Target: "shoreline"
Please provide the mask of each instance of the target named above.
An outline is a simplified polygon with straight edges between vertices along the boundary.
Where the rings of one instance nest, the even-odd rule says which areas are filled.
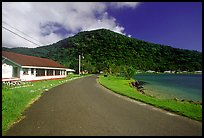
[[[172,95],[166,94],[168,93],[162,94],[162,93],[155,90],[153,90],[155,89],[150,87],[152,86],[145,87],[146,84],[139,84],[145,89],[143,90],[145,95],[159,99],[170,100],[172,100],[184,102],[189,102],[197,104],[201,104],[202,106],[202,100],[195,100],[186,98],[182,98],[178,96],[173,94]],[[147,83],[148,86],[148,83],[143,81],[141,82],[143,83]],[[138,82],[140,82],[139,80]]]
[[[171,76],[172,74],[168,74],[169,76],[163,76],[163,74],[160,75],[162,76],[154,76],[157,74],[144,74],[144,76],[139,74],[137,74],[133,76],[133,80],[137,82],[143,87],[144,87],[144,90],[147,94],[152,95],[158,98],[165,99],[173,99],[198,102],[202,102],[202,84],[200,84],[200,76],[197,76],[192,78],[192,76],[185,76],[180,78],[179,76]],[[146,75],[150,75],[151,76],[146,76]]]
[[[150,95],[143,94],[136,89],[132,86],[131,87],[130,83],[135,80],[131,79],[132,80],[126,80],[126,79],[121,77],[111,76],[106,77],[100,76],[99,79],[99,83],[105,87],[111,90],[111,91],[130,98],[134,100],[143,102],[147,104],[149,104],[158,108],[159,108],[178,114],[198,121],[202,121],[202,103],[198,103],[191,101],[187,101],[185,100],[181,101],[178,99],[161,99],[154,97],[148,96]]]

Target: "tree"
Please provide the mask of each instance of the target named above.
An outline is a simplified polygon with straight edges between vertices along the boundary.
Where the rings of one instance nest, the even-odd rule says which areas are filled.
[[[135,68],[134,68],[131,66],[124,66],[123,69],[124,77],[129,80],[130,80],[133,75],[135,75],[136,71]]]
[[[85,54],[84,69],[94,72],[103,71],[112,74],[112,73],[117,74],[123,72],[127,74],[129,65],[138,70],[149,70],[160,71],[162,72],[166,70],[188,70],[193,71],[198,70],[202,70],[202,52],[173,48],[172,47],[159,44],[150,43],[136,39],[127,37],[123,35],[116,33],[106,29],[99,29],[97,30],[80,32],[74,36],[65,39],[50,45],[34,48],[3,48],[3,50],[14,52],[27,55],[42,57],[51,59],[56,61],[60,63],[69,68],[78,69],[78,55],[82,53]],[[123,69],[124,65],[128,67],[125,69]]]

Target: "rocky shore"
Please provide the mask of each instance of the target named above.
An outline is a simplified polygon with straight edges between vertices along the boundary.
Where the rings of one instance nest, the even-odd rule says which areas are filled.
[[[145,94],[144,90],[145,90],[143,86],[137,81],[133,82],[131,82],[130,85],[134,87],[140,92],[143,94]]]
[[[143,94],[153,97],[153,95],[149,95],[145,93],[145,88],[142,86],[144,82],[134,81],[136,82],[130,82],[129,85],[137,89],[137,91]],[[197,101],[189,100],[185,99],[173,98],[173,100],[183,102],[187,102],[195,104],[199,104],[202,105],[202,102],[201,101]]]

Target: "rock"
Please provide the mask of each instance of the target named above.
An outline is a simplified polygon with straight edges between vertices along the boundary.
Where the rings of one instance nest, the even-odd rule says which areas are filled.
[[[141,93],[144,94],[145,94],[144,90],[140,90]]]
[[[202,105],[202,102],[198,101],[195,103]]]
[[[194,101],[192,100],[188,100],[189,103],[194,103]]]
[[[132,82],[128,84],[136,88],[137,90],[143,94],[145,94],[144,89],[144,87],[140,85],[138,81],[134,81],[136,82]]]
[[[137,86],[138,89],[143,89],[143,86]]]

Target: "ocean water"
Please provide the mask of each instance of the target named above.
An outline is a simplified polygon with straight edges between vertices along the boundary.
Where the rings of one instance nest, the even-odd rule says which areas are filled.
[[[201,101],[202,103],[202,74],[137,74],[132,77],[136,80],[144,82],[143,87],[144,85],[145,91],[146,93],[150,94],[159,98],[175,98],[191,100],[196,101]]]

